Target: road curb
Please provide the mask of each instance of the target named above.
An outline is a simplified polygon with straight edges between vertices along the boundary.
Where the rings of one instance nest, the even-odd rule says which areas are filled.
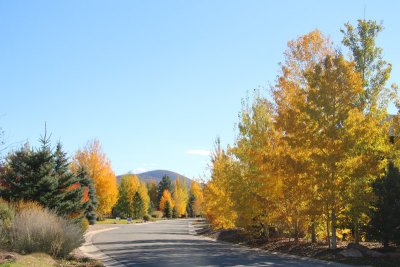
[[[272,255],[283,258],[287,258],[294,259],[303,260],[311,263],[327,265],[341,267],[350,267],[353,265],[348,265],[334,262],[316,259],[308,257],[304,257],[280,252],[273,252],[266,250],[265,250],[258,248],[253,248],[243,245],[233,243],[225,241],[219,240],[195,233],[194,227],[192,223],[190,223],[189,230],[189,234],[198,236],[206,240],[208,240],[219,243],[241,248],[248,250],[255,251],[266,254]]]
[[[92,240],[93,236],[101,232],[110,231],[116,229],[118,229],[118,227],[113,227],[111,228],[103,229],[89,232],[85,234],[85,242],[79,249],[82,253],[88,257],[101,261],[106,267],[123,267],[127,266],[123,264],[122,263],[117,261],[110,257],[105,254],[94,245],[93,246]]]

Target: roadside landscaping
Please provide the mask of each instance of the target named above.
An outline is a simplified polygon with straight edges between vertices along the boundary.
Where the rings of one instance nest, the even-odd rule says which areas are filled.
[[[238,230],[211,230],[207,222],[199,220],[193,223],[194,228],[196,233],[205,236],[218,240],[265,250],[273,252],[283,253],[329,261],[332,261],[345,264],[357,265],[380,266],[395,267],[400,266],[400,248],[392,247],[388,249],[384,249],[380,243],[370,242],[360,242],[360,245],[347,242],[338,242],[338,248],[335,250],[329,249],[326,242],[320,241],[312,244],[310,241],[301,239],[297,242],[291,241],[287,238],[282,238],[271,240],[267,242],[250,238],[244,233]]]

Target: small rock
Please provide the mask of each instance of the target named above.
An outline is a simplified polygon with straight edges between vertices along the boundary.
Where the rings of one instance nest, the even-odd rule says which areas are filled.
[[[358,244],[353,243],[349,243],[347,246],[348,249],[355,249],[363,253],[367,253],[368,250],[369,252],[369,248],[365,246]]]
[[[371,257],[384,257],[385,255],[386,254],[373,250],[369,250],[365,252],[365,255]]]
[[[16,256],[12,254],[8,254],[6,255],[5,255],[4,259],[10,260],[8,259],[16,259]]]
[[[359,250],[352,248],[348,249],[347,249],[340,252],[338,254],[343,256],[346,257],[354,257],[358,258],[363,257],[363,255]]]
[[[359,250],[352,248],[348,249],[342,251],[337,254],[339,254],[345,257],[355,257],[360,258],[358,257],[363,257],[363,255]]]

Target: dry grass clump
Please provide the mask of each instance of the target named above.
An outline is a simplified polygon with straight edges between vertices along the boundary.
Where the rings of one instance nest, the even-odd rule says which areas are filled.
[[[9,226],[4,224],[0,226],[2,235],[0,237],[8,249],[22,253],[42,252],[47,253],[55,257],[65,257],[74,249],[80,246],[84,241],[82,228],[71,221],[58,216],[34,202],[19,202],[12,205],[15,210],[15,214],[12,218]]]

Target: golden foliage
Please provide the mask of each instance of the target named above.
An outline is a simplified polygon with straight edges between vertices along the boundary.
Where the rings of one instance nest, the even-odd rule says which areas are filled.
[[[167,200],[170,204],[171,208],[175,207],[174,206],[174,202],[172,201],[171,194],[169,191],[170,190],[165,189],[161,198],[160,203],[160,210],[163,211],[164,211]]]
[[[114,172],[111,167],[111,163],[104,153],[98,140],[91,141],[81,150],[80,148],[76,153],[71,164],[73,170],[77,172],[81,167],[86,166],[89,176],[93,179],[99,204],[96,212],[102,214],[110,214],[112,208],[116,202],[118,193],[117,184],[117,180]]]
[[[178,176],[174,183],[174,189],[173,198],[174,206],[176,210],[177,214],[177,217],[185,216],[186,214],[186,209],[188,201],[188,196],[186,180],[185,177],[182,182],[180,182],[179,177],[180,176]]]

